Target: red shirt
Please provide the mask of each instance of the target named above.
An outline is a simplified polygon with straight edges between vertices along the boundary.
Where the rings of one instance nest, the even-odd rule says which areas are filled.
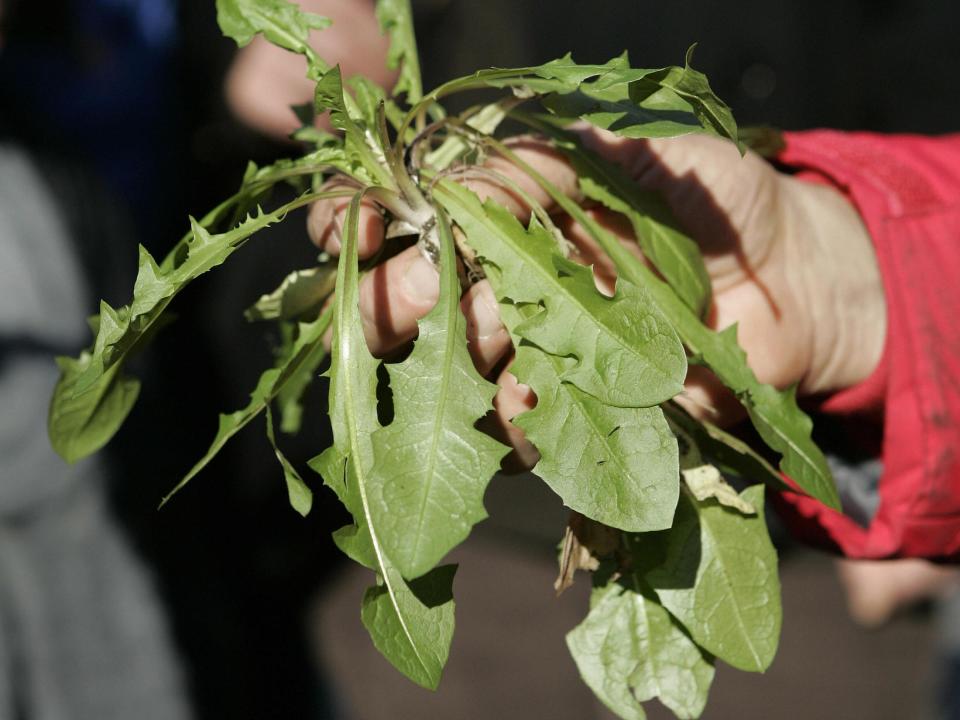
[[[782,494],[788,522],[799,535],[859,559],[905,556],[960,560],[960,135],[933,137],[879,135],[821,130],[786,134],[786,147],[778,159],[783,164],[821,176],[843,191],[858,209],[873,240],[887,297],[888,329],[883,358],[871,378],[826,400],[821,410],[844,415],[856,423],[858,414],[883,413],[882,459],[884,468],[879,484],[880,506],[867,528],[809,498],[791,493]]]

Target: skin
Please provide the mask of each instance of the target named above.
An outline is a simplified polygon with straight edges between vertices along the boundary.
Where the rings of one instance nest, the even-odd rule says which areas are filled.
[[[237,53],[225,79],[225,93],[228,104],[238,119],[250,127],[278,140],[283,140],[300,127],[290,106],[309,102],[313,97],[314,83],[305,77],[305,66],[302,58],[273,45],[259,35]],[[345,78],[362,75],[386,87],[392,86],[397,72],[387,69],[385,61],[389,45],[388,38],[381,33],[374,11],[374,0],[300,0],[298,4],[303,10],[328,17],[333,23],[329,29],[312,34],[311,45],[330,65],[339,64]],[[320,125],[329,129],[325,120],[321,119]]]
[[[739,322],[738,337],[759,380],[784,388],[797,383],[800,394],[827,393],[849,387],[867,378],[880,361],[886,332],[886,309],[882,282],[870,238],[854,207],[835,189],[803,182],[778,172],[754,153],[742,157],[731,143],[700,135],[649,141],[622,140],[611,134],[583,128],[582,141],[602,155],[623,165],[642,187],[661,193],[686,232],[700,244],[714,288],[714,302],[707,322],[716,330]],[[367,340],[373,354],[384,355],[416,336],[416,321],[436,303],[438,274],[414,246],[391,259],[365,278],[360,289],[360,306]],[[480,373],[489,374],[512,350],[509,336],[500,324],[491,287],[484,280],[465,292],[461,305],[468,320],[469,347]],[[739,417],[739,406],[708,371],[692,366],[680,401],[694,414],[724,424]],[[501,388],[495,400],[501,430],[515,447],[520,467],[533,466],[537,454],[508,419],[535,406],[536,396],[506,369],[496,379]],[[522,138],[511,141],[512,150],[570,196],[578,199],[576,176],[570,166],[541,140]],[[340,200],[314,204],[308,219],[308,232],[316,244],[334,254],[339,250],[338,235],[348,201]],[[581,261],[593,265],[599,289],[610,289],[615,273],[579,226],[560,213],[555,220],[578,248]],[[360,255],[369,256],[383,243],[383,222],[378,209],[370,202],[361,211]],[[486,178],[463,181],[481,196],[496,199],[525,221],[531,212],[524,202]],[[486,164],[514,180],[553,214],[556,209],[532,180],[501,157],[491,158]],[[589,211],[638,253],[629,226],[619,217],[595,207]]]
[[[841,583],[846,593],[849,614],[854,621],[867,628],[877,628],[889,622],[899,611],[930,599],[945,599],[960,588],[960,570],[954,566],[937,565],[921,559],[908,558],[902,559],[874,561],[858,560],[839,560],[836,565]]]

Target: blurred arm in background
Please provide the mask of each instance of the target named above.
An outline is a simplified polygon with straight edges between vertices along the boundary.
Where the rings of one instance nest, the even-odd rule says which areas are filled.
[[[245,47],[240,50],[228,72],[225,84],[226,99],[237,118],[250,127],[276,139],[284,140],[300,126],[290,106],[312,100],[314,84],[305,77],[304,59],[271,44],[258,35]],[[389,45],[388,38],[382,34],[374,12],[374,0],[302,0],[299,4],[304,10],[328,17],[333,21],[332,27],[312,35],[314,49],[330,65],[340,65],[344,78],[360,74],[389,88],[397,74],[387,68],[385,60]]]

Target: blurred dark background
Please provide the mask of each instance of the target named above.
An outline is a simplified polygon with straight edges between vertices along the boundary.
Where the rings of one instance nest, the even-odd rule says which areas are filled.
[[[363,709],[363,696],[379,693],[363,679],[368,655],[358,620],[359,591],[343,575],[328,533],[344,521],[331,498],[319,488],[313,514],[303,521],[287,505],[282,478],[259,426],[247,429],[172,505],[156,513],[157,501],[204,451],[215,429],[216,413],[240,408],[279,339],[243,321],[240,312],[293,268],[308,266],[316,256],[296,219],[258,239],[177,302],[181,317],[161,334],[153,350],[136,361],[145,389],[127,425],[106,451],[110,504],[162,597],[196,717],[215,719],[344,717],[334,707],[352,705],[358,718],[390,717]],[[40,170],[70,231],[89,287],[87,311],[94,312],[98,297],[125,304],[135,272],[137,242],[159,257],[184,232],[188,213],[198,216],[235,190],[248,158],[264,163],[297,150],[238,122],[225,103],[222,86],[236,47],[218,33],[213,0],[0,0],[0,142],[24,148]],[[694,60],[742,124],[934,133],[957,130],[960,5],[945,0],[919,3],[902,0],[700,2],[669,3],[555,0],[550,2],[425,0],[414,3],[426,87],[482,67],[535,64],[571,52],[581,62],[602,62],[627,49],[635,66],[681,64],[688,45],[699,42]],[[492,577],[546,578],[564,514],[550,499],[510,479],[496,481],[489,504],[494,519],[465,552]],[[921,623],[892,642],[854,651],[852,664],[873,662],[875,653],[912,653],[889,672],[905,674],[933,644],[931,626]],[[290,455],[302,461],[325,446],[322,391],[313,389],[302,435],[283,441]],[[562,700],[573,664],[558,656],[557,687],[531,689],[530,703],[542,694],[558,699],[557,709],[518,708],[517,717],[588,717]],[[816,717],[926,717],[915,704],[897,709],[853,702],[841,713]],[[799,578],[831,583],[830,563],[801,556]],[[488,717],[464,687],[467,709],[444,706],[451,717]],[[930,673],[904,680],[906,697],[929,695]],[[508,654],[516,637],[501,637],[506,645],[474,658],[479,675],[496,652]],[[576,620],[558,614],[552,647],[562,654],[561,634]],[[478,578],[474,594],[498,603],[498,589]],[[780,702],[801,704],[811,688],[797,687]],[[850,694],[871,692],[860,676],[851,675]],[[578,708],[604,716],[578,688]],[[855,643],[853,629],[837,614],[845,643]],[[398,699],[394,717],[416,717]],[[355,624],[337,645],[335,635],[348,622]],[[531,527],[525,518],[540,513],[543,523]],[[783,715],[764,702],[764,717]],[[509,605],[513,624],[525,611]],[[764,693],[762,681],[744,692]],[[836,597],[827,604],[842,615]]]

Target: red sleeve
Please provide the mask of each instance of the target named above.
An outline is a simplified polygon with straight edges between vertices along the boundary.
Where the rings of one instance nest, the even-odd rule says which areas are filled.
[[[800,535],[857,558],[908,556],[960,561],[960,134],[936,138],[827,131],[788,133],[780,162],[801,171],[815,173],[833,183],[856,205],[873,240],[885,288],[888,307],[888,330],[883,358],[877,370],[862,384],[829,398],[821,408],[827,412],[851,416],[852,423],[860,413],[883,413],[882,459],[884,470],[879,483],[880,506],[867,528],[809,498],[787,492],[781,497],[788,523]]]

